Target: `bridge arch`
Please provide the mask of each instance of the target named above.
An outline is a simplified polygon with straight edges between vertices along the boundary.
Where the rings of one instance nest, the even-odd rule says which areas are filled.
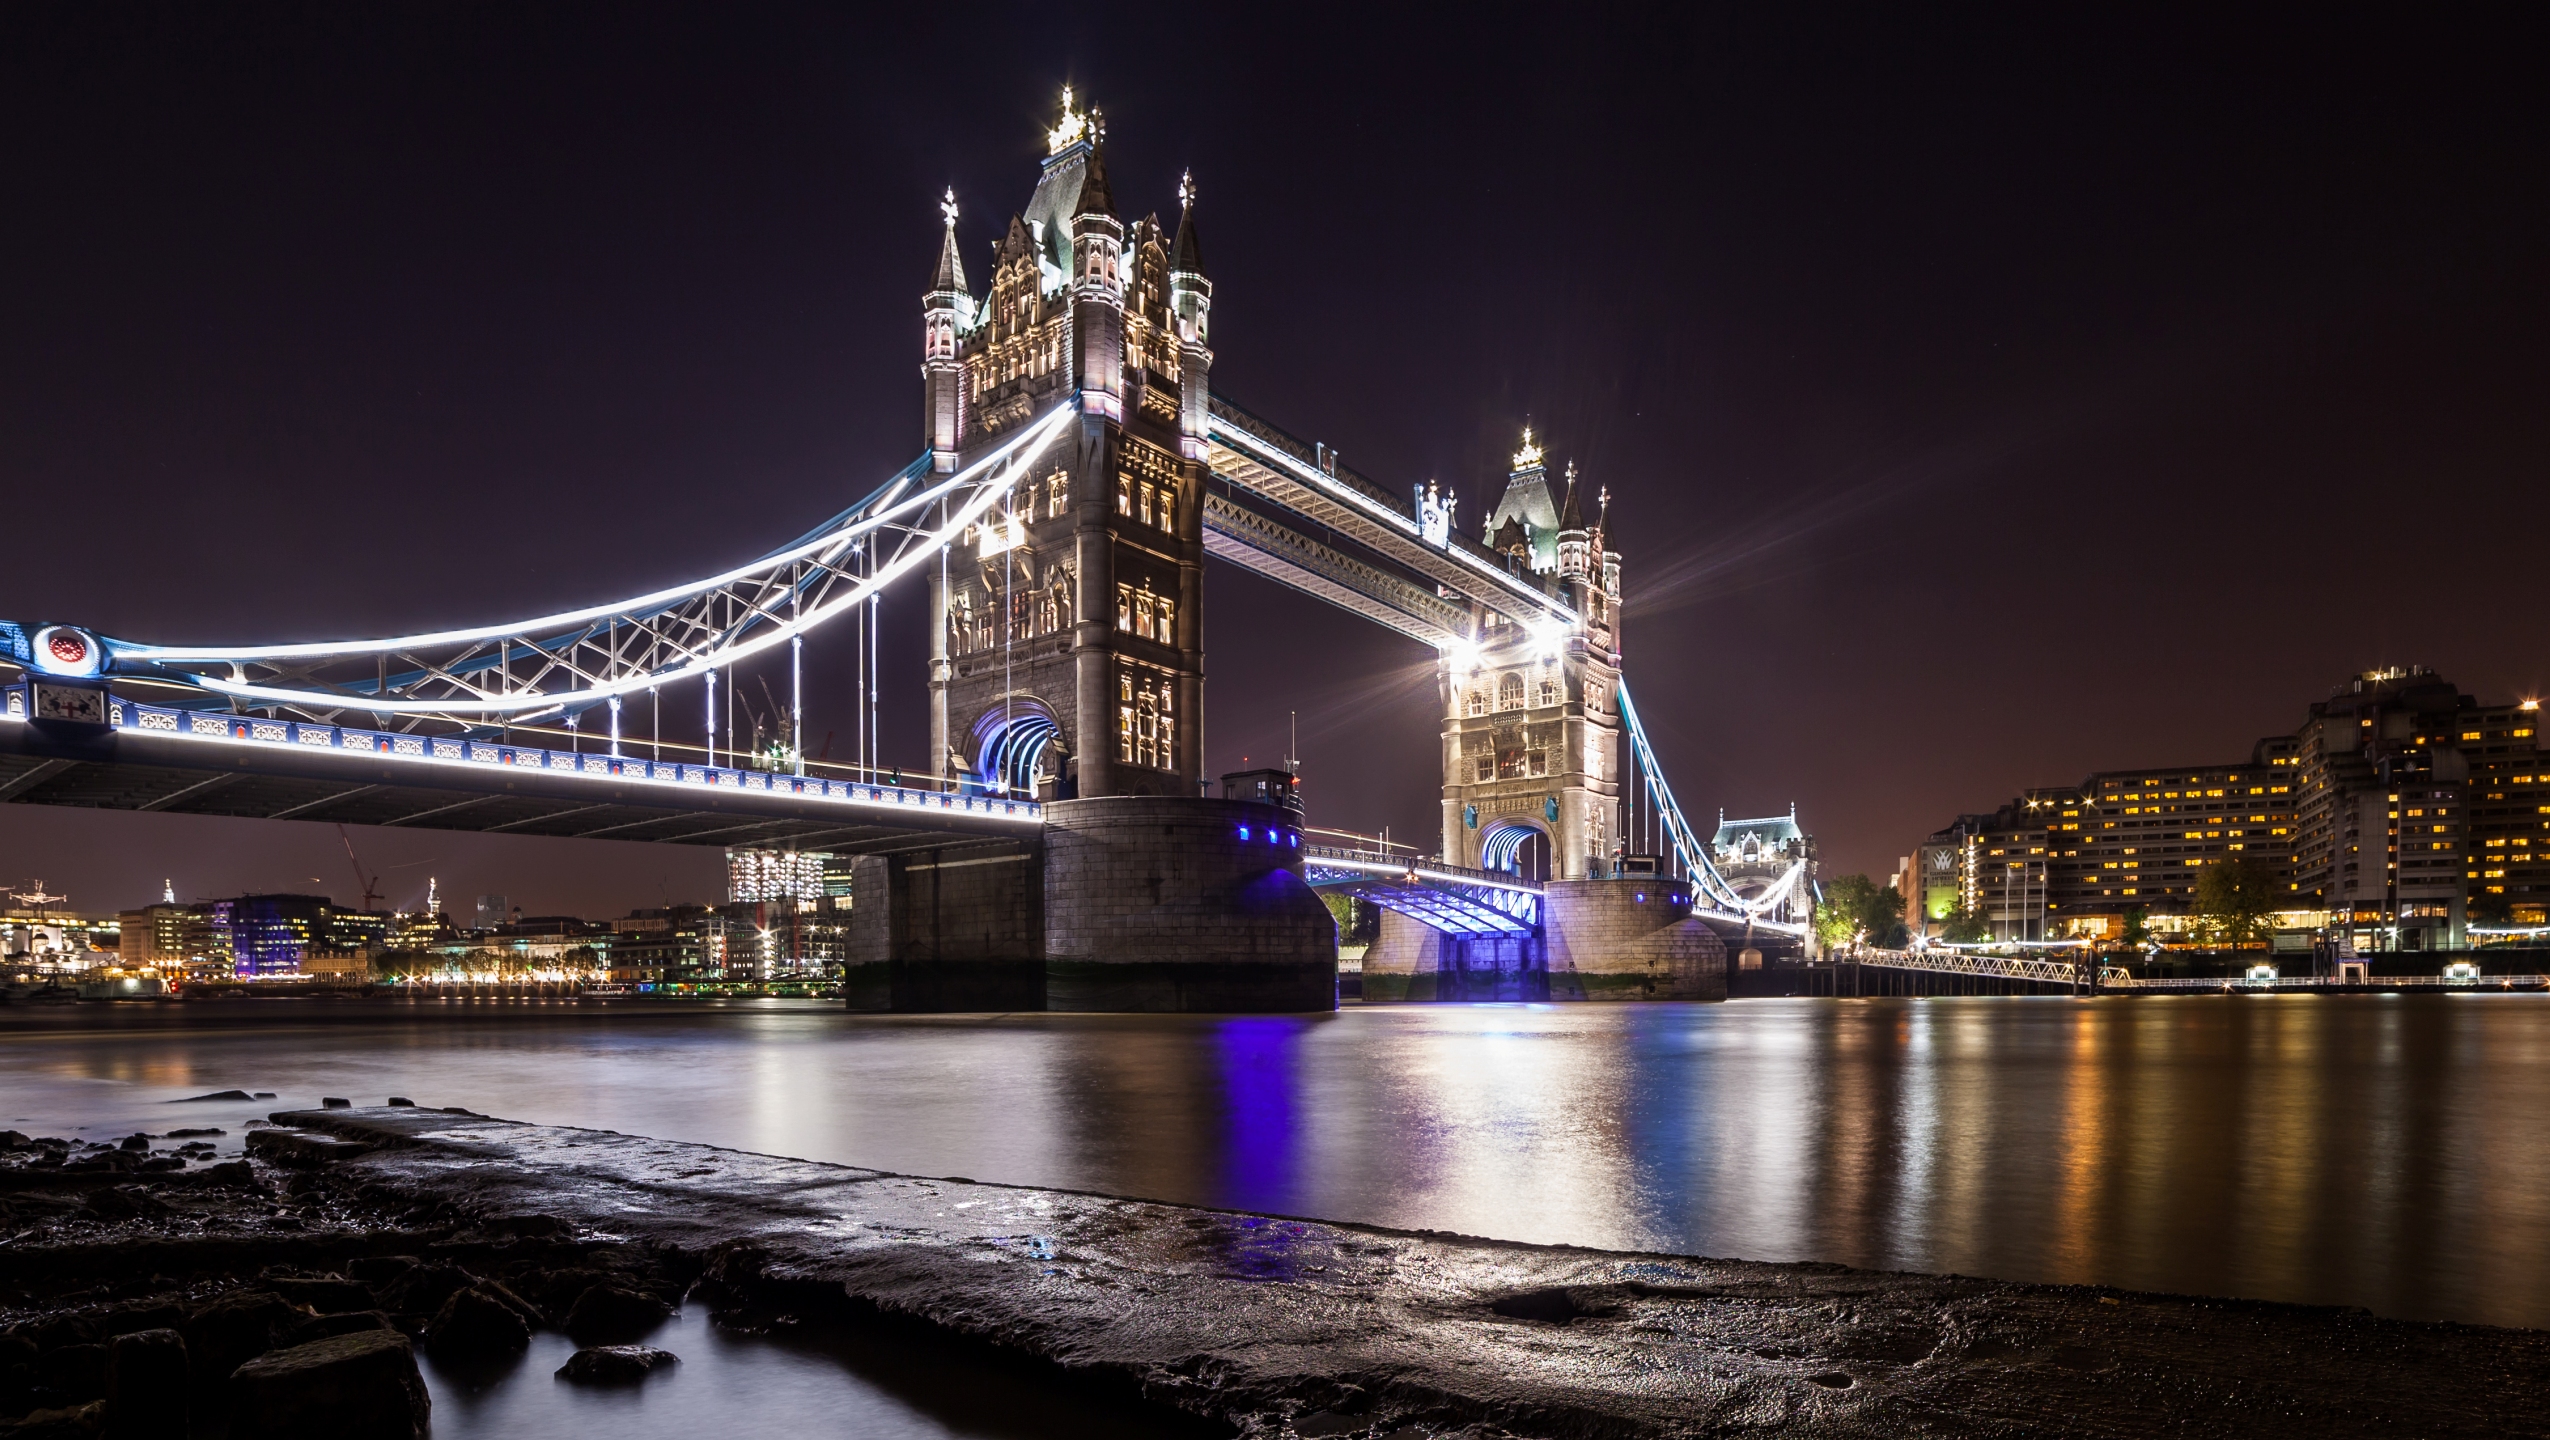
[[[1058,775],[1062,729],[1058,714],[1042,700],[1026,695],[1012,695],[985,709],[968,728],[968,750],[977,781],[985,791],[1034,798],[1040,780],[1049,775]]]
[[[1551,879],[1551,863],[1554,853],[1553,838],[1547,826],[1538,819],[1522,816],[1501,816],[1485,822],[1481,840],[1482,868],[1507,872],[1535,882]]]

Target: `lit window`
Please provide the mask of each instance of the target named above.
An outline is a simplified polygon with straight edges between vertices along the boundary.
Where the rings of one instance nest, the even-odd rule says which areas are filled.
[[[1519,673],[1507,673],[1499,680],[1497,707],[1499,711],[1519,710],[1524,708],[1524,681]]]

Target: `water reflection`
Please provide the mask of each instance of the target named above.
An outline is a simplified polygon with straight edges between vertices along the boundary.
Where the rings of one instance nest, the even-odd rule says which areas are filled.
[[[812,1007],[501,1012],[315,1023],[313,1012],[129,1012],[0,1018],[0,1118],[24,1130],[166,1128],[162,1098],[236,1086],[284,1091],[281,1105],[395,1093],[498,1113],[937,1175],[951,1174],[1512,1238],[2366,1305],[2385,1313],[2550,1327],[2550,999],[2478,996],[1750,1001],[1721,1006],[1380,1006],[1326,1017],[855,1017]]]

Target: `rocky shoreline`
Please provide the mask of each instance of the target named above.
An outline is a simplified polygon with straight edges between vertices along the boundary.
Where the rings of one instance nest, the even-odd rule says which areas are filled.
[[[292,1433],[327,1405],[376,1404],[415,1374],[411,1344],[444,1356],[504,1355],[537,1326],[623,1350],[580,1360],[597,1378],[635,1380],[667,1361],[629,1348],[678,1304],[700,1304],[733,1326],[883,1325],[1032,1365],[1054,1383],[1114,1393],[1156,1428],[1263,1437],[1639,1437],[1747,1432],[1796,1436],[2541,1435],[2550,1386],[2550,1333],[2382,1319],[2365,1312],[1931,1276],[1520,1245],[883,1172],[402,1106],[279,1113],[253,1134],[245,1161],[177,1151],[163,1139],[86,1147],[9,1135],[0,1170],[0,1417],[0,1437],[92,1435],[181,1373],[196,1436]],[[414,1417],[365,1420],[363,1434],[417,1433]]]

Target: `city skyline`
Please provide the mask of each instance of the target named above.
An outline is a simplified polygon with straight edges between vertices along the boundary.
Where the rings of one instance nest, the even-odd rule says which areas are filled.
[[[927,278],[943,188],[982,198],[959,240],[979,256],[1032,167],[1054,86],[1068,79],[1119,119],[1110,159],[1127,213],[1172,212],[1176,176],[1193,171],[1214,249],[1219,387],[1335,445],[1376,478],[1441,481],[1484,516],[1525,422],[1616,496],[1641,697],[1686,804],[1754,815],[1797,809],[1835,872],[1885,870],[1939,816],[2057,774],[2211,753],[2287,724],[2292,695],[2357,670],[2422,663],[2491,698],[2538,694],[2539,658],[2523,651],[2521,529],[2484,524],[2539,471],[2539,281],[2514,267],[2540,217],[2496,90],[2400,57],[2369,31],[2328,31],[2318,70],[2275,54],[2267,33],[2201,32],[2243,77],[2157,55],[2157,27],[1804,37],[1703,18],[1689,32],[1566,38],[1516,87],[1525,35],[1465,36],[1406,88],[1351,84],[1406,54],[1383,29],[1347,35],[1314,102],[1196,99],[1153,78],[1139,49],[1071,58],[997,48],[954,105],[845,65],[838,35],[811,15],[720,29],[706,48],[671,29],[509,33],[438,18],[424,41],[484,85],[465,101],[437,92],[364,27],[228,35],[191,60],[98,47],[12,88],[20,104],[82,114],[69,80],[156,75],[158,107],[83,140],[12,126],[48,217],[26,237],[6,425],[13,481],[73,516],[68,494],[114,494],[115,586],[74,546],[14,559],[8,609],[146,638],[271,639],[272,616],[306,616],[301,634],[470,620],[625,591],[792,535],[912,453],[911,298]],[[1297,711],[1314,820],[1433,840],[1431,664],[1419,648],[1222,565],[1207,579],[1208,771],[1280,755]],[[326,829],[0,810],[0,857],[62,889],[147,889],[196,847],[240,878],[201,893],[293,888],[342,867]],[[713,857],[365,830],[367,863],[591,913],[714,892]],[[886,753],[919,756],[923,637],[916,596],[887,604]],[[1898,40],[1986,83],[1961,110],[1911,82],[1883,48]],[[2035,91],[2020,60],[2081,57],[2100,41],[2119,52],[2068,100]],[[566,90],[535,93],[500,51],[591,45]],[[809,739],[847,728],[847,687],[816,666]],[[1323,155],[1321,214],[1287,206],[1286,166]],[[502,500],[507,522],[418,498],[456,480]],[[1387,297],[1360,270],[1375,247],[1414,258]],[[1697,59],[1695,75],[1614,54],[1636,38]],[[2451,576],[2446,601],[2396,604],[2401,577]],[[576,109],[670,102],[609,132]],[[186,261],[129,240],[174,229],[204,242]],[[2345,83],[2379,72],[2412,80],[2378,103]],[[432,137],[402,129],[407,104],[452,122]],[[1614,91],[1603,61],[1659,83]],[[563,187],[523,157],[561,156]]]

